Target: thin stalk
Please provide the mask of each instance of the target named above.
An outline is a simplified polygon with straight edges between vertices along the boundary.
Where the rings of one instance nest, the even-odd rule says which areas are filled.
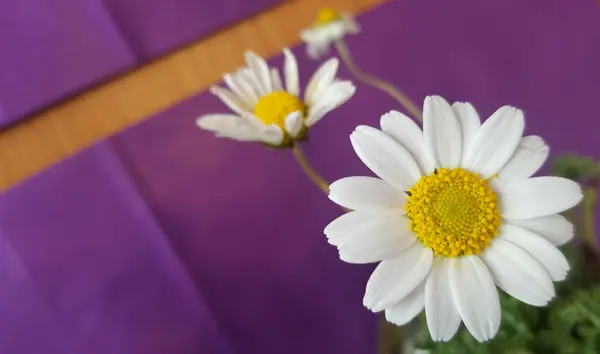
[[[343,40],[335,41],[335,47],[338,52],[341,59],[356,78],[363,83],[374,87],[386,93],[396,100],[417,120],[422,121],[422,113],[418,106],[399,89],[395,87],[390,83],[366,73],[357,66],[350,53],[348,48]]]
[[[295,144],[292,149],[293,154],[303,171],[316,186],[320,189],[327,195],[329,194],[329,185],[326,181],[312,166],[309,162],[299,145],[300,144]]]

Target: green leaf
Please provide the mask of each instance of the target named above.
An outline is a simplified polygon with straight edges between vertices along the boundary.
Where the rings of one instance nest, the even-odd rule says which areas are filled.
[[[584,248],[569,244],[561,247],[573,268],[565,282],[557,283],[557,298],[546,307],[540,308],[527,305],[502,292],[499,293],[502,311],[502,322],[498,333],[494,339],[485,343],[478,343],[465,328],[461,328],[455,337],[449,343],[436,343],[431,341],[424,316],[420,316],[420,325],[416,330],[415,340],[418,348],[427,349],[432,354],[531,354],[539,353],[550,354],[600,354],[600,286],[597,273],[582,255]]]
[[[586,182],[592,179],[598,179],[600,175],[600,163],[594,159],[572,154],[564,154],[555,158],[553,164],[553,172],[555,175],[571,179],[580,182]]]

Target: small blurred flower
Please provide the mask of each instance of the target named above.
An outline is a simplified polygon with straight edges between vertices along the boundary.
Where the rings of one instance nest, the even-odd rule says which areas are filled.
[[[430,334],[434,341],[448,341],[454,336],[462,321],[476,340],[483,342],[495,337],[500,325],[501,311],[496,286],[514,298],[534,306],[544,306],[556,295],[553,282],[564,280],[570,267],[566,259],[557,247],[573,238],[573,226],[560,213],[578,204],[583,196],[578,183],[559,177],[531,177],[542,165],[548,156],[548,146],[537,136],[522,137],[524,121],[523,111],[507,106],[501,107],[482,124],[476,110],[469,103],[456,103],[451,106],[441,97],[433,96],[425,98],[422,130],[409,118],[396,111],[381,116],[381,130],[366,126],[358,126],[349,138],[358,156],[378,177],[347,177],[331,184],[329,197],[334,202],[352,211],[331,222],[324,230],[330,243],[337,246],[341,260],[352,263],[380,262],[368,281],[363,304],[374,312],[384,311],[387,320],[398,325],[406,324],[424,309]]]
[[[336,41],[340,40],[347,34],[357,34],[360,30],[359,26],[350,15],[344,14],[340,15],[331,8],[324,8],[319,11],[316,23],[312,27],[301,32],[301,38],[307,45],[307,52],[310,57],[314,59],[318,59],[327,53],[331,44]]]
[[[214,132],[217,137],[224,137],[242,141],[255,141],[278,147],[291,147],[294,141],[303,138],[307,131],[325,115],[347,101],[355,93],[355,86],[349,81],[343,81],[336,79],[339,62],[334,57],[323,63],[311,78],[301,100],[297,62],[293,53],[287,47],[283,51],[285,58],[284,68],[285,88],[277,68],[269,68],[265,60],[251,52],[245,52],[245,58],[247,66],[232,74],[225,74],[223,78],[229,89],[215,86],[209,90],[236,114],[209,114],[198,118],[197,123],[200,128]]]

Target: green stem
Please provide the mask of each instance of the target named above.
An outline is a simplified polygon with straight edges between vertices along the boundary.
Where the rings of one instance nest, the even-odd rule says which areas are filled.
[[[582,236],[584,239],[593,250],[596,250],[596,244],[595,221],[595,210],[597,199],[597,191],[595,187],[589,187],[584,190],[584,196],[582,205],[583,211],[583,224],[584,224]]]
[[[352,57],[348,48],[343,40],[335,41],[335,47],[341,59],[356,78],[363,83],[374,87],[386,93],[396,100],[418,121],[422,121],[422,113],[415,103],[405,94],[399,89],[388,82],[368,74],[361,70],[356,64]]]
[[[293,154],[297,161],[299,165],[308,178],[321,190],[328,196],[329,190],[329,185],[326,181],[311,165],[301,149],[299,144],[295,144],[292,149]]]

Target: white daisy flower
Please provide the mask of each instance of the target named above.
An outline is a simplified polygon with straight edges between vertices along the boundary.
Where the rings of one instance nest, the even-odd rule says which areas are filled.
[[[342,39],[346,34],[355,34],[359,32],[360,28],[357,22],[349,14],[339,14],[331,8],[324,8],[319,11],[316,22],[312,27],[301,32],[301,38],[307,45],[307,53],[312,59],[317,59],[328,53],[330,45],[335,42]]]
[[[294,140],[298,140],[305,136],[306,131],[328,113],[347,101],[355,93],[355,86],[349,81],[341,81],[336,78],[339,63],[337,59],[333,58],[323,63],[310,80],[306,88],[303,99],[300,99],[300,91],[297,61],[293,53],[287,48],[283,50],[285,58],[284,71],[285,84],[281,80],[278,68],[269,68],[265,60],[251,52],[246,52],[245,57],[247,66],[232,74],[225,74],[223,78],[229,89],[215,86],[209,90],[236,114],[209,114],[198,118],[197,123],[200,128],[214,132],[219,137],[225,137],[241,141],[257,141],[273,146],[291,146]]]
[[[573,238],[573,227],[560,213],[576,205],[583,197],[578,183],[559,177],[531,177],[542,165],[548,156],[548,148],[539,136],[523,136],[524,118],[522,111],[508,106],[501,107],[481,125],[477,111],[468,103],[456,103],[451,106],[441,97],[432,96],[424,99],[424,131],[405,115],[393,111],[381,117],[381,130],[361,125],[351,134],[351,144],[359,157],[378,177],[347,177],[330,185],[330,199],[341,206],[353,210],[330,223],[324,230],[330,243],[338,247],[341,260],[351,263],[380,262],[367,283],[363,304],[374,312],[385,311],[387,320],[398,325],[406,324],[424,309],[430,334],[435,341],[449,341],[462,323],[479,342],[495,337],[500,324],[501,312],[496,286],[515,298],[533,306],[545,306],[555,295],[553,281],[565,280],[570,265],[557,247]]]

